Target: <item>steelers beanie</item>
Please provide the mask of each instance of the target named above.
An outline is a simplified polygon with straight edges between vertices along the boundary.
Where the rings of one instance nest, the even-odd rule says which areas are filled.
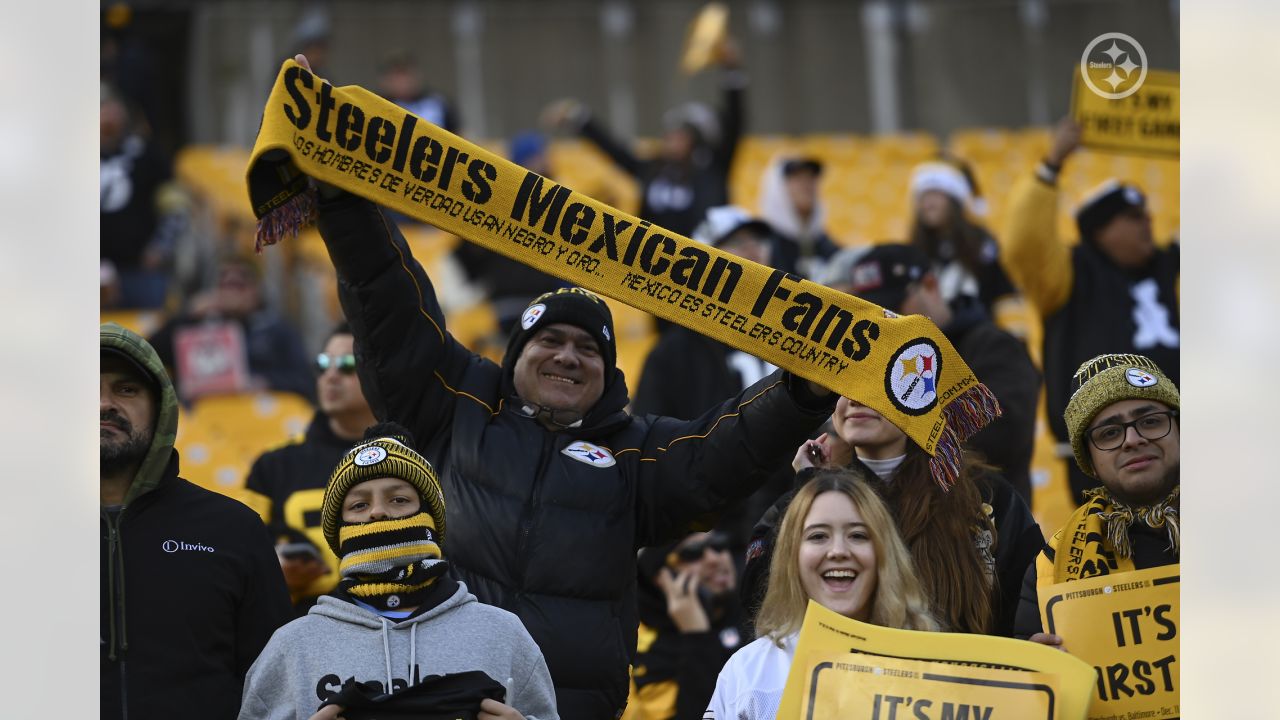
[[[438,542],[443,542],[445,534],[445,501],[437,475],[430,463],[412,448],[413,439],[409,431],[396,423],[382,423],[370,427],[365,433],[365,440],[347,452],[334,470],[325,489],[322,504],[321,528],[326,541],[335,554],[339,554],[339,530],[342,525],[342,505],[346,495],[352,487],[364,481],[378,478],[391,477],[402,479],[415,487],[422,501],[422,509],[433,518]]]
[[[1087,428],[1097,415],[1108,406],[1119,401],[1133,399],[1148,399],[1160,402],[1175,410],[1179,409],[1180,401],[1179,390],[1151,359],[1135,354],[1106,354],[1083,363],[1072,378],[1073,392],[1064,411],[1064,418],[1076,460],[1081,470],[1090,476],[1096,477],[1088,449]]]
[[[598,344],[606,375],[616,366],[616,342],[611,313],[607,304],[598,296],[580,287],[569,287],[546,293],[534,299],[523,312],[519,326],[513,328],[502,364],[505,370],[511,370],[528,340],[541,328],[557,323],[564,323],[578,327],[591,334]]]

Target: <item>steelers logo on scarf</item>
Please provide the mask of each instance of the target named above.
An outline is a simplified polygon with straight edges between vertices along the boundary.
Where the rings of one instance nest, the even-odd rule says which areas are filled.
[[[434,520],[427,512],[420,512],[407,517],[344,525],[339,530],[340,588],[352,597],[383,610],[419,606],[434,583],[448,568],[437,543]]]

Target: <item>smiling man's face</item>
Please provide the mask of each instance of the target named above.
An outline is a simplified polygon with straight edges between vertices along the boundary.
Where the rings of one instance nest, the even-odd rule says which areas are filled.
[[[570,411],[585,415],[600,398],[603,392],[605,369],[599,346],[594,337],[582,328],[565,323],[554,323],[538,330],[525,344],[515,365],[513,376],[516,392],[522,399],[553,410]]]

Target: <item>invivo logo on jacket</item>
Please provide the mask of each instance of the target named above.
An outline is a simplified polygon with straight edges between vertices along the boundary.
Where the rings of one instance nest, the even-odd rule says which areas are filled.
[[[180,551],[201,551],[211,553],[216,552],[213,547],[204,545],[200,543],[189,543],[181,541],[171,540],[167,540],[162,543],[162,549],[167,553],[172,553]]]

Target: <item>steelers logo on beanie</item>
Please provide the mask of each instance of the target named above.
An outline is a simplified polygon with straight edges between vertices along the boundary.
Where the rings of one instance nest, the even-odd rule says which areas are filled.
[[[1064,411],[1064,418],[1076,460],[1081,470],[1092,477],[1097,477],[1087,446],[1087,428],[1102,410],[1116,402],[1132,399],[1148,399],[1160,402],[1175,410],[1179,409],[1180,401],[1179,390],[1152,360],[1142,355],[1130,354],[1108,354],[1096,357],[1082,364],[1072,379],[1073,392]]]
[[[445,501],[437,475],[431,464],[412,448],[413,439],[408,430],[395,423],[383,423],[369,427],[365,434],[365,440],[348,451],[335,468],[326,486],[322,503],[321,529],[329,546],[339,557],[339,533],[342,522],[342,503],[350,489],[361,482],[377,478],[392,477],[404,480],[416,489],[422,501],[422,509],[433,519],[437,540],[442,543],[445,533]]]
[[[607,373],[616,366],[616,338],[610,309],[602,298],[580,287],[571,287],[545,293],[532,301],[522,315],[520,324],[513,329],[502,364],[504,369],[512,369],[528,340],[541,328],[558,323],[564,323],[583,329],[596,340]]]

